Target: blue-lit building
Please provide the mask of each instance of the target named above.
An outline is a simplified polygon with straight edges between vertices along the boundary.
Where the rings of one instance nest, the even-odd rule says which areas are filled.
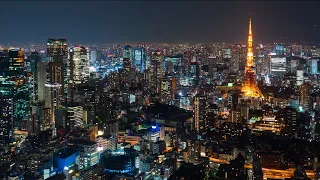
[[[286,55],[286,48],[282,45],[275,45],[274,49],[274,53],[276,53],[276,55],[282,55],[280,56],[285,55]]]
[[[80,163],[79,162],[80,152],[74,149],[70,148],[65,148],[67,149],[62,149],[55,153],[53,160],[54,160],[54,167],[58,169],[57,170],[58,172],[62,172],[67,169],[69,169],[75,165]]]
[[[138,71],[143,72],[146,68],[146,63],[147,59],[146,50],[144,47],[136,47],[133,52],[133,58],[132,63],[133,67],[135,67]]]
[[[131,64],[133,64],[132,61],[133,63],[133,58],[132,47],[128,44],[124,46],[123,49],[123,58],[129,58],[131,62]]]

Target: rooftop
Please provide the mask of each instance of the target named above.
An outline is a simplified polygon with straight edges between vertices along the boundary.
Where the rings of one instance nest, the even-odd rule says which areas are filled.
[[[150,106],[145,110],[146,114],[152,115],[153,118],[166,119],[166,120],[177,121],[182,121],[182,122],[191,117],[192,117],[192,112],[187,111],[174,106],[163,104],[157,103],[152,106]]]

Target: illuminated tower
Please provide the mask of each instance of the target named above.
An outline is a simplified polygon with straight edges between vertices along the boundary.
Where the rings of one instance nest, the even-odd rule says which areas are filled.
[[[244,93],[245,97],[249,97],[253,98],[255,97],[259,97],[263,98],[263,96],[255,81],[254,66],[253,56],[252,45],[253,38],[252,37],[251,22],[251,18],[249,22],[249,27],[248,44],[247,55],[246,72],[245,81],[243,84],[241,91]]]

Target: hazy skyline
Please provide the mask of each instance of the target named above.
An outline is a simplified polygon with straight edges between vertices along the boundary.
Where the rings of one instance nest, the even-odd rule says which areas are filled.
[[[251,12],[253,21],[253,33],[254,43],[270,43],[284,39],[290,42],[320,42],[320,36],[317,30],[320,25],[320,20],[316,14],[319,3],[315,1],[306,2],[300,1],[293,2],[287,1],[280,2],[276,1],[264,2],[227,1],[223,2],[197,1],[125,1],[112,2],[94,1],[9,1],[2,1],[0,15],[2,21],[0,31],[0,44],[14,43],[45,42],[47,38],[67,38],[69,42],[86,44],[101,43],[137,43],[166,42],[171,43],[206,42],[246,43],[248,31],[248,22]]]

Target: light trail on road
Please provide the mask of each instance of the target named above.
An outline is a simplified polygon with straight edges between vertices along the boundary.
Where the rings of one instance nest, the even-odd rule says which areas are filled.
[[[285,170],[274,169],[266,168],[262,168],[263,173],[264,177],[264,179],[271,178],[276,178],[281,179],[293,177],[295,169],[294,168],[290,168]],[[220,159],[209,157],[210,161],[215,163],[222,164],[228,164],[231,162],[221,159]],[[307,170],[306,169],[306,173],[309,178],[313,180],[314,179],[314,175],[313,171]],[[252,169],[252,165],[245,165],[245,168],[248,169]]]

